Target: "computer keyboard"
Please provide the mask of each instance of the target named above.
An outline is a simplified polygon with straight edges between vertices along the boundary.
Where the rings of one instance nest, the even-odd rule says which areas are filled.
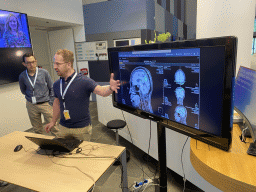
[[[247,151],[248,154],[251,155],[256,156],[256,143],[251,143]]]

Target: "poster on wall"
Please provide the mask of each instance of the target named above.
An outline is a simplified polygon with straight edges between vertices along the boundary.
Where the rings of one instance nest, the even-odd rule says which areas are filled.
[[[87,61],[92,60],[90,61],[99,60],[108,60],[107,51],[108,46],[107,45],[107,41],[97,41],[95,42],[79,42],[75,43],[76,57],[78,62],[79,61]]]

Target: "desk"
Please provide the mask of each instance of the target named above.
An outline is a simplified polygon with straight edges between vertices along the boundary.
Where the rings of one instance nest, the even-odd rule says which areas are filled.
[[[256,157],[247,154],[247,150],[249,147],[249,143],[244,143],[240,141],[239,136],[241,135],[241,131],[238,125],[234,124],[233,128],[232,137],[232,144],[229,152],[226,152],[217,148],[208,145],[202,142],[191,139],[190,146],[191,147],[190,156],[191,163],[196,171],[206,180],[210,183],[218,188],[223,191],[228,191],[245,192],[256,191],[256,173],[255,169],[256,165]],[[247,138],[246,141],[251,143],[251,140]]]
[[[32,133],[16,131],[0,138],[0,179],[21,186],[38,191],[48,191],[46,192],[55,191],[67,192],[74,191],[88,191],[94,184],[93,180],[96,182],[115,161],[115,158],[66,158],[50,157],[43,155],[36,154],[37,145],[25,138],[25,136],[30,136],[46,138],[54,138],[50,136],[40,135]],[[90,154],[89,156],[99,156],[97,157],[109,156],[117,158],[121,155],[123,166],[123,187],[126,187],[124,191],[128,191],[127,188],[127,179],[126,158],[125,147],[96,143],[85,141],[79,145],[83,149],[83,153]],[[23,149],[18,152],[14,152],[14,148],[19,144],[23,145]],[[83,155],[79,154],[75,154],[69,157],[86,157]],[[67,166],[74,166],[80,169],[82,172],[73,167],[66,167],[58,165],[57,164],[61,164]],[[94,149],[92,151],[92,145]]]

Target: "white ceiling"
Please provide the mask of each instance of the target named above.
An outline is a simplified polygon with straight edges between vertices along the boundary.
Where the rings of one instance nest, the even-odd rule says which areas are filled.
[[[38,29],[50,31],[50,30],[54,30],[62,28],[68,28],[80,25],[76,24],[64,22],[53,20],[46,19],[33,17],[29,16],[28,17],[28,23],[30,27],[36,27]],[[107,0],[82,0],[82,4],[84,5],[86,4],[97,3],[105,1],[109,1]]]

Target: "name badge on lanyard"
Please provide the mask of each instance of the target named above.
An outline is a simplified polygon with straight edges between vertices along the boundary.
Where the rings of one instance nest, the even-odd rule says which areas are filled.
[[[64,110],[63,112],[65,119],[66,120],[67,120],[71,119],[69,114],[69,110]]]
[[[36,104],[36,97],[34,95],[34,88],[36,81],[38,73],[38,69],[36,66],[36,75],[35,76],[34,83],[32,83],[32,82],[28,75],[27,71],[26,69],[26,74],[31,85],[33,89],[32,103],[32,104]]]
[[[77,75],[77,74],[76,72],[65,89],[63,93],[62,92],[62,78],[60,81],[60,93],[62,98],[64,109],[63,113],[65,120],[67,120],[71,119],[69,112],[69,110],[67,110],[65,104],[65,100],[64,98],[67,91],[70,85],[73,81]]]

